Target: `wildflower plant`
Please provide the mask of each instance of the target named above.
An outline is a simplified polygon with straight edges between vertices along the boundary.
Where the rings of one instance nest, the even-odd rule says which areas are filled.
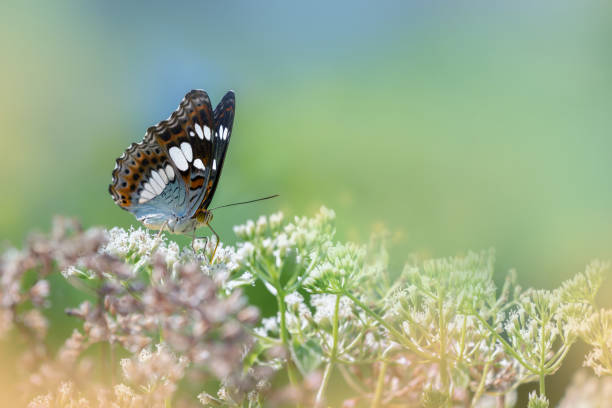
[[[8,247],[0,256],[0,334],[16,333],[25,346],[20,359],[20,389],[31,407],[119,406],[132,407],[208,406],[213,407],[359,406],[470,407],[514,406],[519,385],[537,381],[539,389],[529,396],[529,407],[549,407],[544,379],[558,371],[573,344],[580,339],[591,347],[584,363],[600,376],[612,375],[612,313],[597,306],[595,299],[608,265],[595,260],[582,272],[553,290],[522,289],[516,282],[516,274],[510,270],[500,288],[494,282],[494,251],[470,252],[463,256],[435,259],[411,258],[400,273],[391,270],[383,236],[377,235],[366,245],[338,241],[335,236],[334,211],[323,208],[313,217],[286,218],[281,212],[233,228],[239,240],[235,246],[219,244],[214,262],[209,261],[216,243],[198,239],[187,249],[143,229],[82,229],[76,221],[57,218],[50,236],[32,235],[23,251]],[[53,275],[60,275],[87,299],[65,309],[77,327],[58,349],[48,346],[48,333],[55,325],[42,312],[50,305]],[[275,299],[276,310],[272,315],[259,316],[260,305],[241,290],[260,281]],[[598,384],[597,379],[580,376],[576,381]],[[567,407],[575,396],[570,392],[563,402]],[[592,386],[604,393],[605,385]]]

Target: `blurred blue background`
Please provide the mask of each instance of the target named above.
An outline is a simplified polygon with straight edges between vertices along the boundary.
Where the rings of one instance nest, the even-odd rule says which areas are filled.
[[[222,179],[213,204],[217,205],[280,192],[280,199],[218,211],[214,227],[226,241],[233,242],[232,225],[281,208],[288,215],[312,214],[322,203],[337,210],[340,237],[363,241],[381,224],[391,231],[393,254],[398,269],[410,251],[445,256],[471,249],[497,248],[499,276],[515,266],[524,286],[552,287],[582,269],[592,257],[612,258],[612,190],[609,183],[612,172],[612,47],[612,4],[606,1],[428,2],[351,2],[89,2],[3,1],[0,14],[0,132],[2,139],[0,237],[18,245],[31,229],[47,230],[53,213],[78,216],[86,225],[127,226],[137,221],[115,205],[106,191],[115,160],[130,143],[140,141],[146,128],[169,116],[189,89],[207,89],[215,105],[228,88],[237,92],[237,117]]]

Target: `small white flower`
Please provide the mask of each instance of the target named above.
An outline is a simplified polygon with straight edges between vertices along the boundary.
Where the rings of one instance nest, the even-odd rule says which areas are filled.
[[[246,231],[246,226],[244,225],[237,225],[233,227],[233,230],[236,236],[241,239],[245,239],[247,238]]]
[[[279,211],[279,212],[270,215],[269,220],[270,227],[271,229],[275,229],[279,228],[283,220],[283,213]]]
[[[262,235],[265,231],[268,225],[267,220],[265,216],[261,216],[256,220],[255,233],[257,235]]]
[[[252,257],[255,252],[255,246],[250,242],[246,242],[238,244],[238,249],[235,253],[235,259],[232,260],[239,264]]]
[[[337,295],[329,294],[316,294],[311,297],[311,303],[315,309],[314,319],[317,323],[321,323],[325,321],[332,321],[335,309],[336,299]],[[339,318],[346,319],[352,316],[352,302],[349,298],[342,296],[339,303],[338,314]]]
[[[254,235],[255,231],[255,225],[254,221],[250,220],[248,220],[245,226],[245,232],[246,236],[251,237]]]
[[[299,304],[303,303],[303,299],[302,295],[297,292],[293,292],[285,296],[285,302],[289,307],[290,308]]]
[[[263,328],[266,332],[270,332],[272,333],[278,331],[278,319],[275,315],[274,317],[271,317],[263,318],[261,323],[262,323]]]

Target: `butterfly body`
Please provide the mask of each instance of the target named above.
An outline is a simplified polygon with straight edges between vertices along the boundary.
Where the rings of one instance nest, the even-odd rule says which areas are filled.
[[[193,90],[186,94],[176,111],[167,119],[148,129],[142,142],[133,144],[117,159],[109,191],[116,203],[124,209],[130,212],[147,227],[153,229],[166,229],[175,233],[188,233],[210,222],[212,215],[207,209],[211,202],[219,180],[232,130],[235,107],[235,94],[230,90],[213,111],[207,92],[200,90]]]

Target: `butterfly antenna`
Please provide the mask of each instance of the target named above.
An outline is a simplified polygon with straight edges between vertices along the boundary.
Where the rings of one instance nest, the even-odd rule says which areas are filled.
[[[270,199],[274,198],[279,196],[279,194],[269,196],[265,197],[247,201],[234,203],[223,205],[213,208],[207,211],[212,211],[221,208],[251,203]]]

